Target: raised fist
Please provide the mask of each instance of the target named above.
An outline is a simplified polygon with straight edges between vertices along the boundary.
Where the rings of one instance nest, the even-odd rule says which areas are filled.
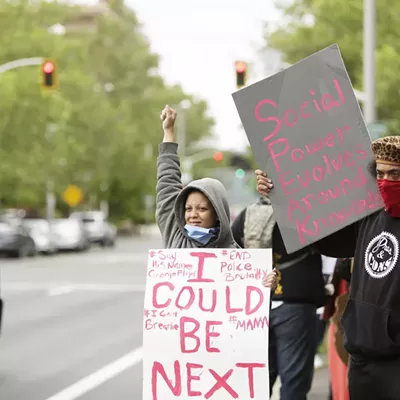
[[[160,117],[163,122],[163,130],[166,131],[173,131],[176,118],[177,114],[176,110],[167,105],[166,105],[164,109],[162,110],[161,115]]]

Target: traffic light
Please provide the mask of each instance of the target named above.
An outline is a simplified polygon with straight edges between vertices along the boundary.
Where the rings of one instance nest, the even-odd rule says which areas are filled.
[[[235,154],[231,156],[229,164],[230,167],[235,168],[235,177],[239,179],[243,179],[246,175],[246,171],[248,171],[252,170],[252,167],[249,161],[243,156],[239,154]]]
[[[215,152],[213,156],[213,158],[216,162],[220,162],[223,161],[224,157],[224,154],[221,152]]]
[[[54,62],[49,60],[45,60],[47,61],[44,61],[41,68],[42,78],[42,87],[46,89],[50,89],[55,87],[56,83],[56,67]]]
[[[236,85],[238,89],[239,89],[245,86],[247,84],[246,83],[247,63],[242,61],[236,61],[235,65],[236,71]]]
[[[246,174],[244,170],[239,168],[239,169],[236,170],[235,173],[236,178],[240,179],[244,178]]]

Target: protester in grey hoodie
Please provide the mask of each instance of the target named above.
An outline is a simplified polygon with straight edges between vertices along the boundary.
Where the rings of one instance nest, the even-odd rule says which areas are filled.
[[[230,226],[230,213],[226,190],[220,181],[210,178],[204,178],[192,182],[183,189],[181,178],[180,161],[177,153],[178,145],[175,141],[174,125],[177,112],[167,105],[160,116],[163,121],[164,139],[159,148],[159,156],[157,162],[157,177],[156,220],[161,233],[165,248],[197,248],[201,247],[218,248],[240,248],[233,238]]]
[[[175,142],[174,125],[177,112],[167,105],[160,115],[163,122],[164,137],[163,142],[159,147],[159,156],[157,162],[157,177],[156,220],[161,233],[165,248],[197,248],[201,247],[214,248],[240,248],[233,238],[230,226],[230,214],[226,191],[222,183],[215,179],[205,178],[191,182],[184,189],[181,180],[180,162],[177,152],[178,146]],[[277,284],[277,275],[275,270],[263,276],[262,285],[275,291]]]

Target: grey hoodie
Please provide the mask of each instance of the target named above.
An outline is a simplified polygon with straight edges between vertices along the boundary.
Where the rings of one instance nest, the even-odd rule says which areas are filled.
[[[159,155],[157,160],[156,213],[156,220],[162,236],[163,242],[165,248],[197,248],[201,247],[216,248],[239,248],[233,238],[230,226],[230,214],[226,191],[222,183],[217,180],[210,178],[205,178],[198,180],[192,182],[184,188],[181,180],[180,161],[177,152],[179,146],[175,143],[161,143],[159,146]],[[184,216],[185,204],[188,193],[194,189],[201,191],[211,202],[216,212],[220,224],[218,236],[206,245],[203,245],[188,236],[184,230],[185,222]]]

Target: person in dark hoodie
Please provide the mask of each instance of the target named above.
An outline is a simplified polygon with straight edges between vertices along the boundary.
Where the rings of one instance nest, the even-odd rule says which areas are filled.
[[[175,141],[174,127],[176,116],[176,111],[167,105],[161,113],[161,119],[163,123],[164,138],[159,147],[159,155],[157,160],[156,213],[156,221],[160,230],[165,248],[197,248],[201,247],[214,248],[240,248],[233,237],[230,225],[230,212],[226,189],[217,179],[207,178],[193,181],[184,188],[181,179],[180,163],[178,153],[178,145]],[[272,271],[263,278],[263,286],[274,289],[277,281],[276,272]]]
[[[320,254],[314,251],[309,247],[292,254],[287,254],[279,228],[275,220],[272,206],[268,198],[261,198],[256,202],[251,204],[241,211],[232,224],[233,237],[242,248],[273,248],[274,266],[278,274],[278,285],[272,297],[272,305],[270,313],[269,336],[269,364],[270,396],[276,380],[279,375],[281,381],[280,400],[306,400],[308,393],[311,389],[314,369],[314,360],[317,349],[317,318],[316,314],[317,308],[324,305],[326,299],[325,292],[325,284],[322,271],[322,259]]]
[[[383,208],[355,223],[315,243],[315,247],[324,255],[339,258],[347,258],[354,257],[354,261],[348,301],[341,322],[344,333],[344,347],[350,355],[348,380],[350,400],[396,400],[400,399],[400,317],[400,261],[399,257],[400,219],[400,136],[388,136],[376,140],[371,144],[375,159],[372,163],[372,169],[376,177],[381,197]],[[267,195],[274,185],[264,172],[257,170],[257,189],[260,194]]]

